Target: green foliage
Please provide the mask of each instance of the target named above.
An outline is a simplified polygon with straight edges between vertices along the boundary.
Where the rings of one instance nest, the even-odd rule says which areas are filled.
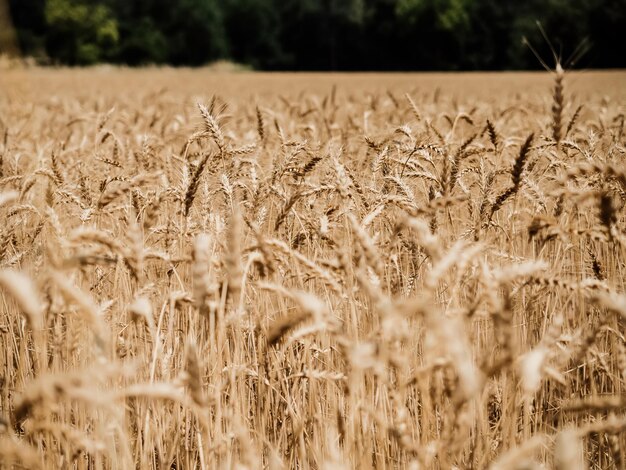
[[[485,0],[98,0],[8,0],[22,51],[38,57],[46,56],[56,63],[85,64],[107,61],[138,65],[152,63],[199,65],[220,59],[228,59],[262,69],[364,70],[475,69],[538,68],[540,64],[521,40],[526,35],[546,60],[552,56],[536,24],[539,20],[565,59],[586,37],[594,47],[581,65],[599,67],[626,67],[626,41],[621,40],[621,33],[626,27],[626,0],[529,0],[521,2],[496,2]]]
[[[75,0],[47,0],[45,7],[45,17],[48,28],[47,43],[47,50],[52,58],[68,64],[92,64],[110,58],[108,52],[117,45],[119,38],[117,23],[112,13],[106,6],[98,4],[91,4],[85,1]]]
[[[223,21],[219,0],[179,0],[176,7],[172,12],[171,18],[165,25],[165,33],[169,43],[169,61],[176,65],[188,64],[193,65],[200,65],[208,61],[227,57],[228,44],[224,30]]]
[[[465,30],[469,27],[470,19],[468,8],[472,5],[472,0],[399,0],[397,5],[398,17],[413,23],[418,23],[420,19],[428,16],[434,18],[436,27],[442,30],[452,32],[461,30]]]
[[[149,17],[143,17],[132,26],[126,33],[125,39],[120,46],[119,54],[119,58],[131,65],[159,64],[167,61],[168,44],[166,37],[157,27],[153,20]]]

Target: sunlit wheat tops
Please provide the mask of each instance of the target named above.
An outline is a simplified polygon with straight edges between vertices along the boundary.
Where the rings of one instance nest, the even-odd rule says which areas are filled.
[[[620,469],[626,461],[626,164],[624,73],[569,72],[558,63],[544,74],[331,76],[241,74],[213,75],[191,70],[74,70],[2,71],[0,83],[0,469],[319,469]]]

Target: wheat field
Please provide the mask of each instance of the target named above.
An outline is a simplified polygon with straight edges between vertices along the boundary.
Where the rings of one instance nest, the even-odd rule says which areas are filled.
[[[623,469],[626,456],[626,263],[626,72],[562,72],[479,74],[268,74],[159,69],[130,70],[102,68],[81,70],[17,69],[0,73],[0,468],[151,469],[367,469]]]

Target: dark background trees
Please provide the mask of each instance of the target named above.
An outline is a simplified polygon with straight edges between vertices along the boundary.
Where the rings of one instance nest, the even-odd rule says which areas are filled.
[[[472,70],[537,68],[539,63],[521,39],[527,36],[544,57],[550,57],[546,41],[541,37],[536,22],[540,21],[555,46],[565,59],[583,41],[588,41],[590,48],[578,65],[591,68],[626,67],[626,40],[621,36],[626,27],[626,0],[526,0],[522,2],[481,0],[99,0],[7,0],[22,53],[48,63],[79,64],[109,62],[133,65],[152,64],[199,65],[221,59],[247,64],[257,69],[278,70]]]

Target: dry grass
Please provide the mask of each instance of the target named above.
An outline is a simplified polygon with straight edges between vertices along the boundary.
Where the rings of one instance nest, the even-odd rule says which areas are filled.
[[[486,75],[209,75],[201,71],[8,70],[0,80],[0,468],[274,468],[553,468],[622,468],[626,449],[626,351],[625,338],[626,200],[625,73]]]

